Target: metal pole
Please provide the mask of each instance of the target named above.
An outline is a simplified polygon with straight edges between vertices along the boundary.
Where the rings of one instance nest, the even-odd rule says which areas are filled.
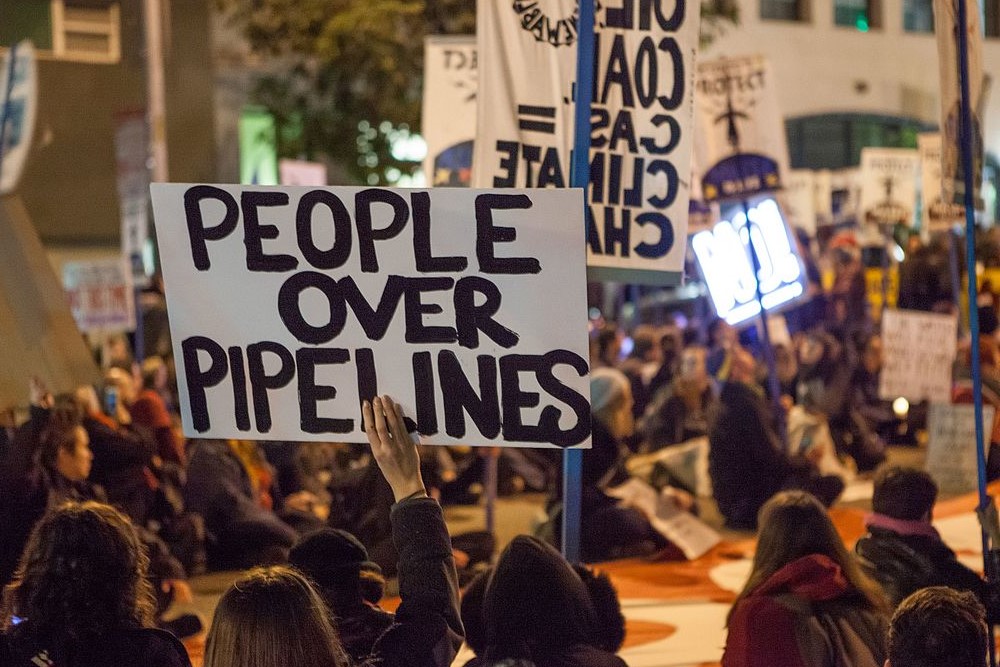
[[[166,108],[163,51],[162,9],[161,0],[144,0],[147,77],[148,119],[150,130],[150,152],[152,159],[152,181],[157,182],[165,182],[169,181],[168,156],[166,136],[165,113]]]
[[[491,448],[486,457],[486,464],[484,469],[483,482],[486,503],[485,508],[485,525],[486,531],[492,535],[495,534],[496,516],[496,502],[498,494],[498,467],[499,451]]]
[[[969,81],[968,44],[968,13],[966,0],[957,0],[958,10],[957,48],[958,52],[960,88],[960,107],[959,130],[964,178],[964,199],[966,223],[966,252],[968,292],[969,326],[972,337],[971,354],[979,493],[979,505],[982,510],[992,503],[986,488],[985,441],[983,423],[983,402],[977,302],[978,296],[975,249],[975,189],[973,165],[973,131]],[[982,535],[985,575],[991,581],[996,577],[990,556],[990,539],[984,527]],[[996,659],[993,633],[989,632],[989,657],[991,667],[995,667]]]
[[[571,172],[571,186],[584,188],[584,200],[588,201],[590,138],[591,127],[590,120],[594,74],[594,15],[594,0],[581,0],[579,4],[574,139]],[[582,495],[582,451],[577,449],[566,449],[563,458],[563,518],[561,544],[563,556],[570,562],[578,562],[580,558],[581,513]]]
[[[9,114],[10,96],[13,90],[14,82],[17,44],[13,44],[10,49],[8,59],[8,67],[6,88],[3,92],[3,104],[0,110],[0,176],[2,176],[3,155],[5,146],[7,121]]]

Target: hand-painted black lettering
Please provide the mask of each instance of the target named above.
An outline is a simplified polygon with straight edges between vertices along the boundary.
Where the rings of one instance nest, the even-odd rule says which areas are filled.
[[[516,228],[493,225],[493,210],[507,210],[528,209],[532,207],[531,199],[526,194],[511,194],[489,193],[476,196],[475,204],[477,231],[477,256],[481,272],[485,273],[504,274],[537,274],[542,270],[538,259],[523,257],[496,257],[494,253],[494,243],[511,242],[516,239]]]
[[[412,365],[416,406],[417,431],[423,435],[433,435],[439,432],[435,398],[434,371],[430,352],[417,352],[412,355]]]
[[[539,421],[540,437],[544,437],[544,441],[563,447],[571,447],[584,441],[591,432],[591,412],[588,398],[564,384],[552,373],[555,366],[567,365],[573,368],[581,378],[588,374],[588,364],[586,360],[571,351],[559,349],[546,353],[543,358],[545,363],[540,368],[537,377],[540,387],[553,398],[567,404],[576,418],[574,425],[567,429],[561,429],[559,425],[561,410],[551,405],[543,408]]]
[[[203,336],[193,336],[182,341],[182,352],[186,382],[188,389],[193,428],[200,433],[207,431],[211,426],[207,402],[206,389],[218,385],[226,376],[228,371],[226,353],[222,346],[211,339]],[[208,368],[202,370],[198,352],[203,351],[209,355],[210,361]]]
[[[422,302],[424,292],[442,291],[451,290],[455,282],[453,278],[445,277],[411,277],[406,279],[406,284],[404,300],[405,316],[405,339],[407,343],[415,344],[438,343],[454,343],[457,339],[456,328],[444,326],[425,326],[423,319],[424,315],[440,314],[444,309],[438,304]]]
[[[413,242],[416,270],[422,273],[439,273],[461,271],[467,268],[468,260],[465,256],[433,257],[431,234],[430,192],[413,192],[410,197],[413,221]]]
[[[453,351],[444,349],[438,353],[438,372],[442,386],[447,389],[443,392],[446,434],[454,438],[464,438],[466,434],[465,413],[469,415],[483,437],[493,439],[499,435],[501,428],[500,400],[498,395],[496,359],[488,355],[477,356],[478,380],[478,393],[466,375],[461,363]]]
[[[295,361],[293,355],[283,346],[273,341],[263,341],[247,346],[247,363],[253,401],[256,427],[258,432],[267,434],[270,430],[272,425],[268,390],[284,388],[295,378]],[[276,373],[268,374],[263,357],[266,352],[277,359],[280,365]]]
[[[397,275],[390,275],[387,279],[380,299],[376,308],[372,308],[370,304],[358,287],[353,277],[348,276],[339,280],[337,284],[344,300],[350,307],[369,340],[380,340],[384,337],[391,322],[397,310],[398,304],[406,288],[407,279]]]
[[[344,297],[335,280],[326,274],[310,271],[303,271],[292,276],[284,282],[279,291],[278,300],[278,314],[285,326],[296,339],[307,344],[320,345],[328,342],[340,334],[346,321],[346,308]],[[301,294],[310,287],[319,291],[328,299],[329,309],[329,317],[325,324],[315,326],[306,320],[301,309]]]
[[[350,256],[352,245],[352,233],[350,216],[344,203],[334,194],[325,190],[313,190],[303,195],[299,201],[296,214],[296,228],[298,245],[304,258],[314,268],[322,270],[336,269],[344,265]],[[333,245],[324,251],[316,246],[313,234],[316,219],[315,210],[317,206],[323,206],[329,209],[334,236]]]
[[[243,432],[251,429],[248,398],[246,386],[247,380],[242,350],[239,346],[233,346],[228,349],[230,372],[233,392],[236,427]]]
[[[460,346],[473,349],[480,345],[479,332],[481,331],[501,347],[510,348],[518,343],[519,338],[516,333],[499,323],[494,317],[500,310],[502,299],[501,291],[494,283],[480,276],[465,276],[457,281],[454,292],[454,302],[456,317],[457,339]],[[483,303],[476,305],[476,295],[482,295],[484,299]]]
[[[351,358],[347,349],[335,348],[299,348],[295,354],[300,412],[300,426],[304,432],[313,434],[330,433],[351,433],[354,429],[354,422],[350,419],[340,419],[318,416],[318,401],[334,399],[338,393],[334,385],[316,385],[316,365],[344,364]]]
[[[358,248],[362,272],[375,273],[380,271],[374,241],[390,239],[401,233],[409,218],[409,210],[405,199],[397,193],[382,189],[367,189],[355,194],[355,212],[358,237]],[[373,205],[377,203],[388,204],[392,210],[392,221],[386,226],[376,230],[373,225]]]
[[[221,188],[205,185],[198,185],[190,188],[184,192],[184,205],[193,262],[198,271],[207,271],[211,265],[206,242],[220,240],[226,237],[235,230],[239,219],[239,205],[233,196]],[[213,226],[206,227],[201,203],[205,200],[214,200],[223,203],[226,211],[223,219]]]
[[[258,208],[286,206],[290,200],[287,193],[276,191],[244,191],[241,195],[241,205],[244,221],[244,242],[246,249],[246,265],[249,271],[270,272],[285,272],[293,270],[298,267],[298,260],[293,256],[285,254],[265,255],[262,243],[264,239],[276,239],[279,234],[278,226],[260,223]]]

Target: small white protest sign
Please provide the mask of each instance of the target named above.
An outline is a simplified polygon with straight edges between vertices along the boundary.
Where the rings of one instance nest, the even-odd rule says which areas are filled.
[[[124,259],[90,260],[63,264],[63,285],[75,321],[81,332],[121,332],[134,330],[136,326],[132,273]]]
[[[951,402],[952,368],[956,354],[957,318],[953,315],[945,315],[919,311],[890,309],[883,312],[882,327],[882,336],[885,353],[885,363],[880,375],[879,394],[883,400],[893,400],[901,396],[912,402],[926,400],[943,403]]]
[[[914,226],[918,183],[920,175],[920,160],[918,151],[913,149],[881,148],[863,148],[861,154],[861,166],[862,182],[860,208],[860,218],[863,222],[887,225],[902,224],[910,227]]]
[[[918,136],[918,144],[920,153],[922,180],[922,226],[929,231],[947,231],[960,222],[964,221],[965,213],[964,206],[952,203],[944,197],[942,170],[942,135],[938,133],[923,133]]]
[[[590,441],[588,346],[582,190],[508,190],[269,187],[154,184],[152,197],[169,309],[185,433],[192,437],[365,442],[360,401],[386,393],[398,401],[426,443],[586,448]]]
[[[929,440],[925,468],[934,478],[942,492],[959,494],[974,491],[978,486],[978,473],[974,405],[931,404],[928,416]],[[983,428],[988,438],[992,428],[995,409],[990,405],[983,405]]]

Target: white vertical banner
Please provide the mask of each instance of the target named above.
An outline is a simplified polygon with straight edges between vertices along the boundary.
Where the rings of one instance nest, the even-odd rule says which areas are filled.
[[[816,231],[818,210],[817,205],[817,180],[813,171],[809,170],[790,170],[785,177],[785,188],[778,197],[787,216],[790,226],[804,229],[812,236]]]
[[[920,160],[919,151],[912,149],[882,148],[863,148],[861,155],[861,189],[859,221],[883,225],[903,224],[909,227],[914,227],[918,185],[920,177]]]
[[[694,70],[700,7],[698,3],[653,1],[640,3],[599,4],[596,11],[595,51],[590,162],[590,197],[587,227],[588,264],[592,277],[621,279],[630,282],[677,282],[683,269],[690,188]],[[473,185],[480,187],[568,187],[576,76],[577,4],[574,0],[518,0],[511,2],[478,1],[478,48],[480,69],[479,108],[473,166]]]
[[[3,144],[0,148],[0,195],[12,192],[17,186],[32,143],[37,107],[37,67],[34,47],[30,41],[25,40],[20,42],[7,52],[7,56],[0,59],[0,113],[3,117]],[[10,81],[10,57],[14,58],[13,77]]]
[[[121,245],[122,255],[134,262],[132,268],[135,275],[144,277],[141,256],[148,237],[148,218],[150,173],[148,164],[149,156],[148,126],[146,113],[143,109],[124,113],[116,117],[115,142],[117,181],[121,221]]]
[[[942,161],[942,137],[940,133],[923,133],[918,136],[918,149],[920,153],[921,167],[922,211],[922,228],[932,232],[948,230],[956,224],[964,221],[964,207],[945,199],[943,195]]]
[[[424,86],[421,133],[427,144],[427,153],[423,165],[428,184],[437,187],[466,187],[470,185],[473,147],[476,134],[478,79],[478,62],[476,36],[432,36],[425,39]]]
[[[967,9],[968,78],[973,124],[973,146],[974,196],[977,210],[982,208],[980,188],[982,179],[983,155],[983,106],[985,102],[982,49],[982,35],[979,23],[980,14],[978,2],[974,0],[933,0],[934,21],[937,40],[940,73],[941,125],[943,132],[942,152],[943,194],[945,201],[964,203],[964,181],[960,143],[960,86],[958,52],[958,1],[965,1]]]
[[[772,70],[763,55],[745,56],[698,63],[695,101],[697,129],[695,143],[696,160],[701,169],[702,190],[707,201],[743,198],[779,189],[789,169],[786,133],[777,97]]]

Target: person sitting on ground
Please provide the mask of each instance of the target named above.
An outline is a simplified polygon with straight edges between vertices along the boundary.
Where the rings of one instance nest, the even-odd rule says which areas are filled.
[[[985,610],[973,594],[944,587],[929,587],[918,591],[905,599],[892,617],[888,638],[888,658],[884,667],[985,667],[987,663],[988,633]]]
[[[117,388],[119,398],[125,405],[134,423],[152,433],[157,445],[157,454],[162,460],[184,467],[186,463],[186,459],[183,442],[178,438],[174,430],[174,424],[160,391],[167,383],[167,367],[160,357],[149,357],[141,365],[141,385],[137,386],[135,376],[119,368],[109,369],[105,376],[106,383]]]
[[[839,477],[819,474],[813,462],[804,456],[789,457],[774,426],[774,415],[762,389],[755,381],[755,362],[752,356],[741,348],[734,348],[730,357],[723,366],[728,372],[709,426],[709,468],[715,500],[727,526],[739,530],[753,530],[756,526],[758,511],[769,498],[782,489],[799,488],[809,491],[828,507],[843,492],[844,482]],[[823,453],[818,450],[814,450],[816,457]]]
[[[380,567],[370,560],[366,548],[351,534],[343,530],[326,528],[305,536],[290,550],[289,563],[307,576],[316,587],[327,607],[344,649],[353,661],[359,662],[371,654],[375,641],[393,624],[394,616],[377,605],[384,595],[385,580]]]
[[[878,585],[867,577],[845,547],[825,509],[817,499],[803,491],[787,491],[778,494],[764,505],[760,513],[760,534],[749,579],[734,603],[728,617],[728,633],[722,667],[832,667],[846,665],[853,667],[881,667],[885,658],[886,602]]]
[[[453,661],[462,639],[462,625],[459,617],[457,576],[448,532],[439,504],[427,496],[420,473],[418,449],[406,430],[401,408],[386,396],[363,404],[365,428],[374,457],[393,492],[395,503],[392,509],[393,534],[400,557],[399,565],[401,602],[391,626],[377,639],[365,663],[382,667],[447,667]],[[328,667],[347,667],[350,663],[319,595],[304,576],[285,566],[256,570],[239,580],[223,595],[216,610],[206,648],[204,667],[296,667],[307,664]]]
[[[1000,596],[981,577],[959,561],[954,553],[943,541],[931,522],[938,491],[937,485],[929,474],[921,470],[896,466],[881,468],[875,476],[872,503],[873,513],[864,518],[868,533],[857,542],[855,549],[868,573],[882,585],[893,606],[899,605],[902,600],[919,589],[931,586],[944,586],[972,592],[988,610],[991,619],[1000,619]]]
[[[643,324],[636,327],[631,336],[633,345],[631,350],[627,357],[618,367],[627,377],[631,385],[633,400],[633,416],[637,418],[644,413],[650,399],[649,385],[653,377],[659,368],[662,361],[662,351],[658,343],[659,334],[656,328],[650,325]]]
[[[500,556],[483,594],[481,618],[470,608],[466,611],[482,624],[476,631],[477,658],[467,664],[471,667],[498,667],[512,664],[538,667],[625,667],[625,663],[613,653],[621,646],[616,631],[608,629],[615,624],[599,617],[588,587],[580,576],[553,547],[536,538],[522,535],[514,538]]]
[[[637,428],[643,436],[645,451],[655,452],[664,447],[707,435],[708,427],[708,415],[715,400],[715,396],[706,368],[706,349],[699,347],[690,347],[683,351],[678,372],[669,386],[662,389],[654,396]]]
[[[127,667],[140,659],[144,667],[191,667],[185,649],[172,634],[153,628],[154,602],[152,588],[147,577],[148,559],[139,537],[127,517],[110,506],[92,502],[64,504],[46,515],[33,530],[12,583],[5,589],[0,610],[0,663],[6,667],[37,667],[42,664],[57,667]]]

